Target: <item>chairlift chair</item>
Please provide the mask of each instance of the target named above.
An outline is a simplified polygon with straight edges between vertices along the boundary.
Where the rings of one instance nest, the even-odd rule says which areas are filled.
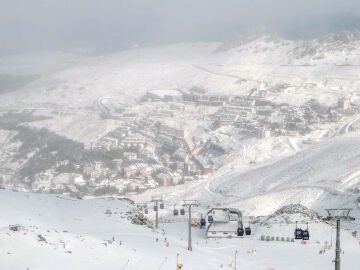
[[[180,213],[181,215],[185,215],[185,211],[182,207],[182,209],[180,209]]]
[[[148,214],[148,209],[146,207],[144,210],[145,214]]]
[[[154,205],[153,210],[156,212],[158,210],[156,205]]]
[[[164,209],[164,203],[160,203],[160,209]]]

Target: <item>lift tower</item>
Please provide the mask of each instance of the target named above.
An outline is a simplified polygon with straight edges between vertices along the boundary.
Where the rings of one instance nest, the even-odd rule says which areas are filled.
[[[349,216],[350,212],[353,209],[349,208],[344,208],[342,209],[325,209],[328,213],[328,217],[325,218],[325,220],[336,220],[336,253],[334,263],[335,261],[335,270],[340,270],[340,255],[341,251],[340,244],[340,221],[343,220],[355,220],[355,218]]]
[[[191,232],[191,208],[192,206],[196,207],[199,206],[197,200],[183,200],[184,204],[183,205],[184,207],[188,207],[189,218],[188,221],[188,250],[191,251],[192,251],[192,247]]]
[[[156,213],[156,219],[155,226],[157,230],[158,227],[158,216],[159,206],[159,202],[163,203],[163,200],[161,196],[152,196],[152,198],[151,202],[154,202],[154,209]]]

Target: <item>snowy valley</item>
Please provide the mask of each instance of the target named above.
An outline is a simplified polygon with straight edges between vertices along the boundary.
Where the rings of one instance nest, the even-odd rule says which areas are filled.
[[[114,54],[100,56],[76,55],[62,52],[0,57],[0,244],[0,265],[2,269],[175,269],[177,260],[184,265],[183,269],[234,269],[236,256],[237,269],[328,269],[333,267],[335,243],[335,222],[324,220],[327,208],[352,208],[350,215],[356,219],[342,221],[342,264],[345,269],[358,269],[360,250],[360,35],[360,31],[344,31],[312,40],[289,40],[273,35],[248,36],[226,43],[188,43],[146,48],[137,47]],[[241,210],[243,224],[251,227],[253,234],[238,238],[206,238],[206,229],[193,226],[193,251],[187,251],[187,214],[174,216],[174,210],[182,208],[183,200],[196,200],[199,205],[193,209],[193,222],[197,223],[215,207]],[[309,225],[310,240],[305,242],[292,239],[297,221],[304,228]],[[159,210],[159,229],[155,228],[154,196],[161,197],[164,207]]]

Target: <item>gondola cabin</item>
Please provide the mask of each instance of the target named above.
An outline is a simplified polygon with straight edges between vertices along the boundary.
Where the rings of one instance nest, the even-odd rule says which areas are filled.
[[[244,231],[243,227],[239,227],[237,230],[237,235],[239,236],[243,236],[244,235]]]
[[[309,240],[309,231],[307,230],[303,230],[302,233],[302,240]]]
[[[211,223],[213,222],[213,218],[210,214],[208,217],[208,222]]]
[[[303,238],[302,233],[303,235],[303,230],[299,228],[296,228],[294,232],[294,235],[295,239],[302,239]]]
[[[206,225],[206,221],[205,218],[201,218],[200,221],[200,226],[203,227]]]

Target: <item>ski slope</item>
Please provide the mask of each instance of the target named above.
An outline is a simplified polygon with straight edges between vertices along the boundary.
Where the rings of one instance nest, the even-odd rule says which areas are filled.
[[[137,211],[128,201],[111,198],[79,200],[63,196],[23,193],[0,190],[0,269],[38,269],[82,269],[86,270],[99,269],[175,269],[177,253],[179,256],[179,262],[184,265],[183,269],[203,270],[201,269],[233,269],[235,251],[237,251],[237,269],[305,269],[331,269],[334,250],[328,251],[324,254],[318,255],[326,240],[330,244],[332,228],[328,225],[313,221],[310,225],[311,240],[305,246],[298,242],[284,242],[278,241],[264,242],[259,240],[261,235],[278,236],[292,236],[294,225],[280,222],[279,218],[267,220],[266,225],[252,225],[254,234],[250,237],[231,239],[204,239],[204,230],[193,228],[193,252],[187,251],[187,224],[173,220],[169,223],[160,223],[160,229],[155,231],[145,226],[132,224],[126,217],[126,212],[131,211],[133,215]],[[342,242],[345,253],[342,258],[342,264],[345,269],[356,270],[360,252],[358,241],[347,231],[342,231]],[[9,224],[22,224],[23,230],[16,232],[8,230]]]
[[[216,193],[219,193],[226,197],[235,197],[242,200],[249,199],[262,196],[271,198],[272,195],[277,196],[277,199],[283,203],[300,202],[308,206],[316,205],[319,200],[324,200],[323,196],[338,196],[349,201],[349,205],[354,205],[358,194],[353,192],[360,184],[360,172],[359,168],[360,156],[360,136],[357,134],[350,134],[336,138],[332,138],[322,143],[271,164],[266,165],[246,171],[235,172],[235,173],[215,178],[209,185],[210,190]],[[300,192],[302,196],[295,196]],[[353,198],[354,202],[350,202]]]

